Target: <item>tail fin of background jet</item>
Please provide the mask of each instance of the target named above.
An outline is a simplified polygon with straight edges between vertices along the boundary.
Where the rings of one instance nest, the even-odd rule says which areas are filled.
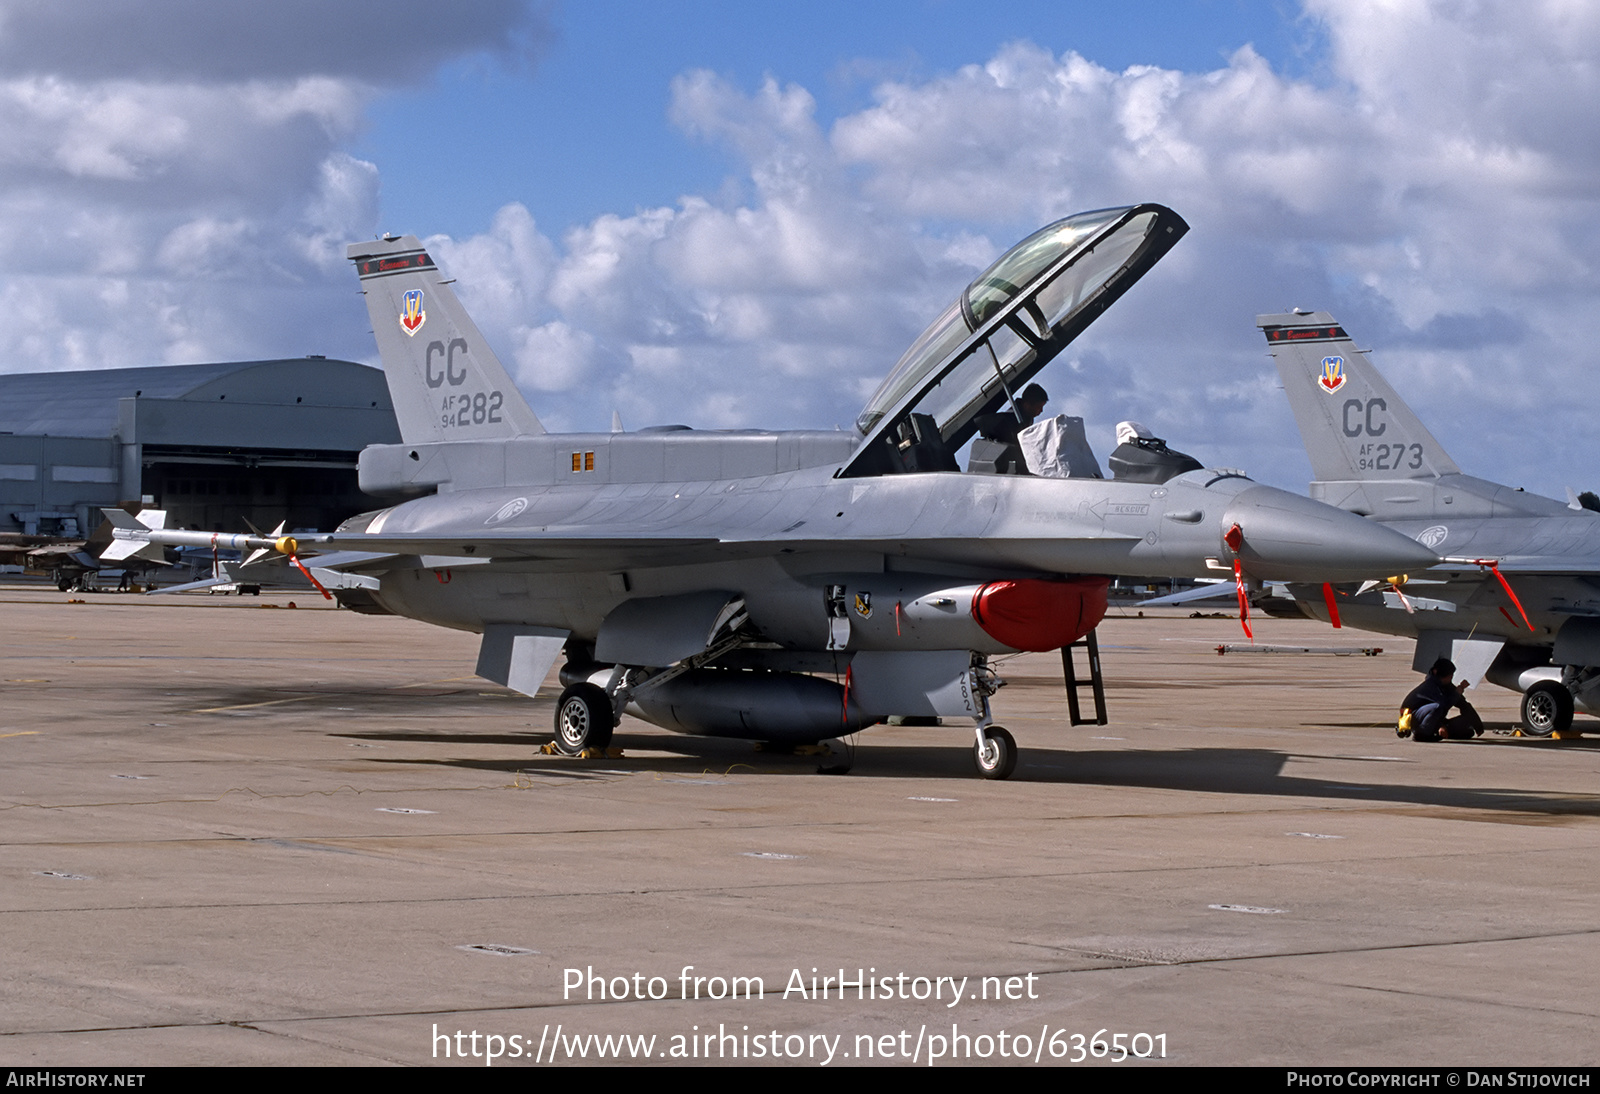
[[[499,439],[546,432],[416,237],[410,235],[352,244],[347,256],[356,263],[402,437],[408,444],[436,441]]]
[[[1317,481],[1385,481],[1427,479],[1459,473],[1457,465],[1328,313],[1258,315],[1256,324],[1263,329],[1287,394]]]

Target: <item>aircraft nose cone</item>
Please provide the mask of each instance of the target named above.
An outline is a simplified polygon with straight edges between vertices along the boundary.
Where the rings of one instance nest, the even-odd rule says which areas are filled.
[[[1224,533],[1236,523],[1242,531],[1242,542],[1237,553],[1246,574],[1259,579],[1310,582],[1365,580],[1422,570],[1439,562],[1438,554],[1392,529],[1319,502],[1270,487],[1257,486],[1239,493],[1225,510],[1222,523]]]

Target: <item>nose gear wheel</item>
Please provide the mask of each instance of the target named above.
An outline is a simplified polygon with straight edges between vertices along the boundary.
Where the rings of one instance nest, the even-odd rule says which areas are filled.
[[[1005,728],[990,725],[984,731],[984,735],[974,746],[974,761],[979,774],[984,778],[998,780],[1008,778],[1014,771],[1017,761],[1017,748],[1014,738]]]

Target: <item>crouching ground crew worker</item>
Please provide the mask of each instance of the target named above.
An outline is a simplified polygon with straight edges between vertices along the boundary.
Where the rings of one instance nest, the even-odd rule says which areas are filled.
[[[1483,721],[1463,695],[1465,683],[1458,685],[1452,682],[1456,667],[1448,658],[1440,658],[1432,666],[1423,682],[1406,696],[1401,706],[1401,713],[1396,732],[1399,737],[1409,736],[1418,741],[1437,741],[1441,739],[1470,739],[1483,733]],[[1461,709],[1459,714],[1448,716],[1452,706]]]

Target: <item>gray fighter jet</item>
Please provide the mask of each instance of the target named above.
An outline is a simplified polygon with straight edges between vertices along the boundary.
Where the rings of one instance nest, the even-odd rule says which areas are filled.
[[[1319,587],[1288,585],[1299,611],[1327,621],[1334,615],[1357,628],[1418,638],[1414,664],[1422,672],[1439,656],[1449,656],[1474,685],[1482,679],[1521,692],[1524,731],[1543,736],[1570,727],[1575,706],[1600,714],[1600,512],[1465,475],[1328,312],[1259,315],[1313,467],[1311,496],[1390,527],[1445,555],[1446,563],[1406,582],[1326,596]]]
[[[300,537],[301,548],[322,551],[315,573],[339,573],[345,604],[483,634],[476,672],[530,696],[562,658],[555,743],[569,754],[606,746],[624,710],[673,731],[797,744],[841,737],[895,715],[971,719],[980,774],[1004,778],[1016,764],[1015,740],[995,723],[990,699],[1003,682],[989,658],[1025,650],[1057,650],[1086,634],[1102,619],[1110,575],[1172,573],[1306,581],[1359,580],[1432,564],[1436,554],[1407,537],[1231,471],[1142,463],[1123,479],[1104,480],[1076,419],[1055,419],[1048,475],[1026,473],[1021,461],[973,458],[972,467],[1011,466],[1024,473],[961,472],[957,457],[986,417],[1013,415],[1011,435],[1024,423],[1011,396],[1175,245],[1188,226],[1168,208],[1147,205],[1087,212],[1049,225],[1003,254],[915,341],[848,431],[705,431],[676,426],[612,433],[547,434],[416,237],[392,237],[351,245],[405,443],[367,448],[359,463],[365,492],[414,499],[351,519],[330,535]]]

